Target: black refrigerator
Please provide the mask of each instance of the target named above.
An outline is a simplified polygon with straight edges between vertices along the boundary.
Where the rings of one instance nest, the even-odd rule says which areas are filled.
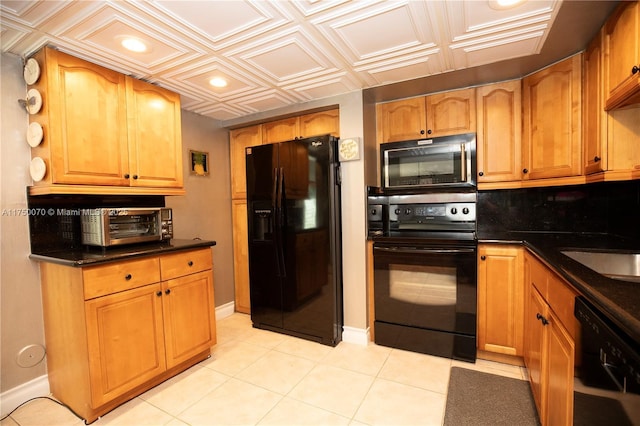
[[[251,316],[254,327],[283,333],[334,346],[341,340],[343,320],[342,301],[341,234],[340,207],[340,173],[337,150],[337,138],[326,135],[246,148],[246,168],[248,223],[248,240]]]

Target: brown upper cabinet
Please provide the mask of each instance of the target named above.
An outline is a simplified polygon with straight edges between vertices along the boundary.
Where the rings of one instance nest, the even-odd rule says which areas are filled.
[[[180,99],[178,95],[165,89],[132,78],[49,48],[44,48],[34,56],[41,66],[42,75],[34,86],[42,95],[43,105],[39,112],[30,116],[30,121],[39,123],[43,128],[45,136],[41,144],[32,149],[32,156],[42,158],[47,166],[47,174],[37,185],[83,185],[181,189],[183,184]]]
[[[475,88],[440,93],[432,95],[378,104],[376,105],[377,125],[377,137],[378,143],[391,142],[476,132],[476,109]]]
[[[640,103],[640,4],[636,1],[631,2],[623,1],[608,20],[604,27],[605,72],[606,100],[605,109],[610,110]]]
[[[589,45],[584,54],[583,81],[583,131],[584,171],[586,175],[607,170],[606,145],[607,137],[606,114],[603,109],[604,95],[603,67],[602,30],[596,36]]]
[[[334,136],[339,136],[339,109],[331,110],[307,114],[290,118],[268,122],[263,124],[263,138],[262,143],[266,144],[286,141],[326,134],[330,134]]]
[[[247,147],[257,146],[262,144],[262,124],[253,126],[236,129],[230,131],[231,179],[231,183],[232,199],[246,199],[246,156],[245,152]]]
[[[129,162],[130,185],[134,186],[155,187],[183,187],[180,96],[175,93],[139,80],[127,77],[126,81],[127,93],[127,99]]]
[[[522,166],[521,143],[521,80],[513,80],[505,82],[483,86],[476,89],[477,99],[477,167],[479,183],[517,181],[521,179]]]
[[[582,86],[582,54],[578,54],[564,60],[528,76],[523,79],[523,138],[522,142],[523,156],[522,179],[539,179],[578,176],[582,174],[582,134],[581,130]]]

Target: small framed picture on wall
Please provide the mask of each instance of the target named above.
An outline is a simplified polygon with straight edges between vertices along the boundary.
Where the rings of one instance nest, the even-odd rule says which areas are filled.
[[[190,150],[190,156],[191,168],[190,173],[195,175],[204,176],[209,175],[209,154],[206,152]]]

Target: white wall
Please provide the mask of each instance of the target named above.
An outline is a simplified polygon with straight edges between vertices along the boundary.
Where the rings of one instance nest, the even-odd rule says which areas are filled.
[[[183,164],[185,196],[172,196],[164,198],[167,206],[173,208],[174,237],[182,239],[200,238],[206,240],[215,240],[217,244],[213,247],[215,304],[219,306],[234,302],[234,290],[232,238],[231,203],[228,131],[219,127],[219,123],[212,119],[182,110],[182,121]],[[209,154],[210,174],[205,176],[190,175],[190,150],[203,151]]]
[[[45,362],[39,362],[35,366],[26,368],[18,366],[16,359],[19,351],[29,345],[44,345],[44,332],[38,263],[29,260],[30,251],[28,217],[18,210],[26,209],[26,186],[33,184],[29,174],[30,148],[26,141],[26,131],[28,124],[28,114],[19,106],[17,99],[26,97],[26,86],[22,77],[22,63],[20,57],[3,53],[0,60],[1,65],[0,94],[1,101],[0,116],[1,125],[0,162],[0,202],[1,206],[0,227],[0,316],[1,326],[0,393],[45,374]],[[0,398],[2,403],[4,412],[4,398]]]

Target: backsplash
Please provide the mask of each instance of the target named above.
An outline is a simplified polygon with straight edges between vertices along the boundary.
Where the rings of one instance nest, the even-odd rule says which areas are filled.
[[[505,190],[479,191],[477,207],[478,214],[477,221],[478,238],[489,238],[496,233],[508,231],[533,231],[587,233],[607,233],[640,241],[640,181],[635,181],[607,182],[583,185]]]
[[[111,195],[107,196],[91,195],[46,195],[32,196],[28,195],[27,201],[29,212],[29,220],[31,253],[36,254],[44,254],[66,250],[81,249],[80,209],[87,208],[133,207],[165,207],[165,201],[164,196],[125,196]]]

